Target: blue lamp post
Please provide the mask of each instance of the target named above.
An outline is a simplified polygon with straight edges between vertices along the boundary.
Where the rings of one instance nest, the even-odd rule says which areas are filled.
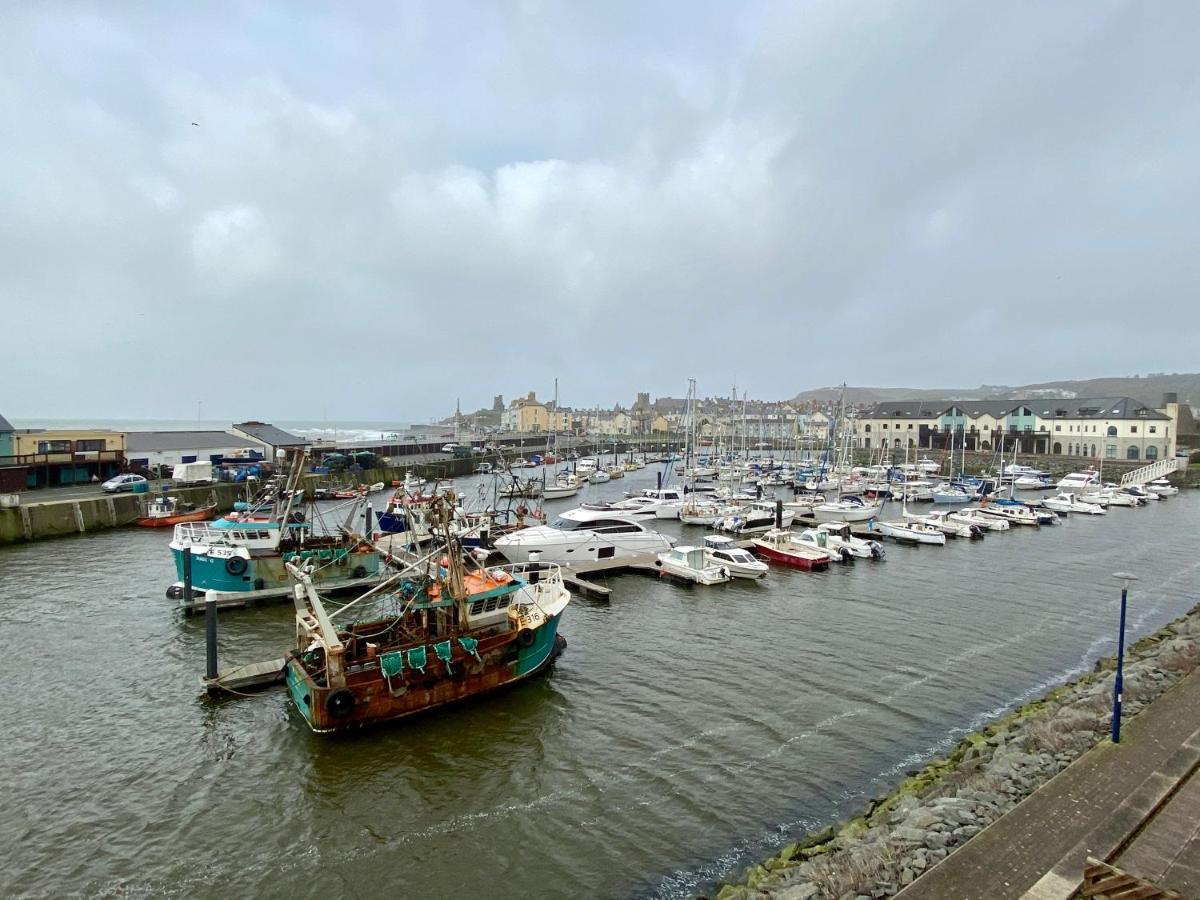
[[[1127,595],[1130,582],[1137,580],[1137,575],[1125,572],[1117,572],[1112,576],[1122,582],[1117,662],[1114,685],[1114,693],[1112,723],[1112,742],[1116,744],[1120,743],[1120,734],[1123,680],[1123,658],[1127,602]]]

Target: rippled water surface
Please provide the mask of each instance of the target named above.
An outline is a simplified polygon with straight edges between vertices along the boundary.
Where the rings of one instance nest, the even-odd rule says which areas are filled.
[[[4,757],[0,895],[125,894],[201,897],[375,896],[689,896],[817,824],[851,813],[870,795],[988,719],[1113,652],[1119,591],[1109,573],[1124,568],[1142,576],[1130,600],[1132,633],[1151,631],[1196,603],[1200,569],[1195,550],[1200,494],[1036,531],[1022,529],[940,549],[888,546],[888,559],[814,574],[774,570],[765,582],[689,589],[634,575],[610,578],[611,602],[576,598],[562,620],[569,647],[552,673],[504,693],[413,722],[352,737],[313,736],[281,692],[216,703],[201,698],[197,679],[204,666],[204,621],[180,616],[163,591],[174,575],[163,533],[123,530],[0,550],[0,613],[3,617],[5,690],[0,696]],[[292,618],[285,607],[225,613],[221,621],[221,660],[240,663],[279,655],[292,641]],[[654,482],[651,470],[587,491],[601,497]],[[660,523],[665,531],[701,536],[677,523]]]

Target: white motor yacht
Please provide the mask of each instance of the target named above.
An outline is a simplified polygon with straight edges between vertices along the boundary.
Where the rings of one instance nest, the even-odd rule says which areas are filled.
[[[608,472],[602,469],[597,469],[588,473],[588,483],[597,484],[609,482],[612,479]]]
[[[1083,472],[1070,473],[1058,481],[1057,488],[1061,491],[1080,492],[1101,486],[1098,474],[1093,468]]]
[[[720,584],[732,580],[732,574],[726,566],[710,562],[704,548],[692,546],[679,546],[658,554],[656,564],[664,574],[704,585]]]
[[[705,538],[705,556],[711,564],[724,567],[732,577],[755,579],[765,576],[769,571],[769,566],[744,549],[739,548],[731,538],[720,535],[710,535]]]
[[[617,510],[590,510],[582,507],[562,513],[552,524],[522,529],[495,539],[495,548],[511,562],[527,562],[531,552],[540,553],[543,561],[568,565],[657,554],[670,549],[674,543],[671,538],[645,528],[637,518]]]
[[[1052,497],[1043,497],[1042,505],[1046,508],[1059,513],[1074,513],[1094,515],[1104,515],[1106,511],[1102,506],[1083,501],[1073,492],[1063,491]]]
[[[776,527],[776,511],[775,503],[768,501],[758,501],[750,504],[729,515],[723,517],[714,524],[716,529],[732,534],[749,534],[766,532]],[[784,508],[780,511],[781,527],[785,529],[794,521],[795,511]]]
[[[628,499],[614,503],[614,508],[621,509],[630,508],[653,509],[658,518],[667,519],[679,519],[681,511],[685,504],[684,496],[681,491],[671,488],[650,488],[642,490],[640,494],[628,497]]]

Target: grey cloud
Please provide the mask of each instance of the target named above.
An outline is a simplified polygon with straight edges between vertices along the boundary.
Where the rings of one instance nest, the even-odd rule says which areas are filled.
[[[690,375],[714,393],[736,380],[760,397],[783,397],[809,386],[840,382],[937,386],[1194,368],[1197,209],[1198,61],[1190,45],[1200,13],[1188,4],[573,4],[532,3],[324,8],[254,3],[196,7],[29,5],[0,12],[0,304],[14,334],[2,358],[5,415],[187,417],[201,398],[211,415],[417,419],[535,388],[547,394],[556,375],[570,404],[629,402],[635,390],[681,394]]]

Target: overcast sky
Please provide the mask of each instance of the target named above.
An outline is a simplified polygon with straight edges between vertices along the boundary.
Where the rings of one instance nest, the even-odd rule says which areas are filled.
[[[703,393],[727,393],[733,382],[766,400],[827,384],[958,386],[1198,368],[1200,262],[1200,5],[1186,2],[1033,2],[531,3],[333,4],[6,3],[0,13],[0,412],[11,417],[194,417],[202,399],[206,418],[419,420],[529,391],[550,395],[557,375],[567,405],[630,403],[636,390],[682,396],[692,375]]]

